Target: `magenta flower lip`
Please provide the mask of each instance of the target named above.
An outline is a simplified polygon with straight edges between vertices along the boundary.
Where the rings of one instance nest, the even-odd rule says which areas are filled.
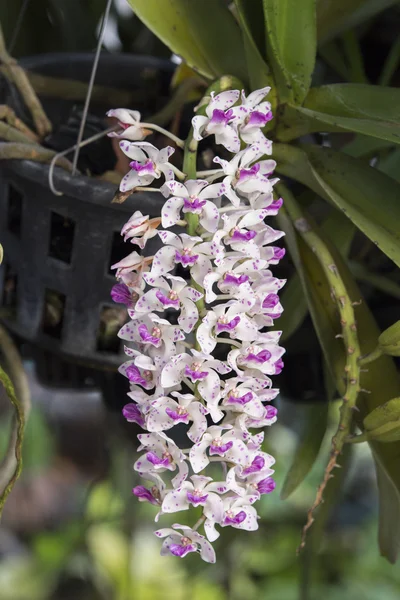
[[[257,235],[256,231],[250,230],[246,231],[242,233],[241,231],[237,230],[235,230],[231,236],[230,241],[233,242],[244,242],[251,241]]]
[[[216,330],[218,333],[221,332],[225,331],[229,332],[234,330],[236,328],[240,321],[240,317],[236,315],[230,322],[226,323],[217,322],[216,326]]]
[[[276,487],[276,483],[274,479],[270,477],[267,478],[262,480],[257,483],[257,489],[260,493],[261,494],[267,494],[272,492]]]
[[[213,112],[210,122],[212,124],[222,124],[226,125],[232,117],[233,113],[232,109],[230,109],[226,111],[218,109],[214,109]]]
[[[131,422],[135,422],[143,428],[145,424],[145,420],[140,410],[137,405],[133,403],[129,403],[123,407],[122,412],[123,416],[125,417],[127,421]]]
[[[216,446],[211,444],[209,448],[210,448],[210,455],[223,455],[231,449],[233,445],[233,441],[230,441],[226,443],[221,445]]]
[[[246,404],[252,400],[253,398],[253,394],[252,392],[248,392],[242,396],[234,396],[230,395],[227,399],[226,402],[232,404],[238,404],[242,406]]]
[[[146,455],[147,460],[155,466],[157,467],[168,466],[171,462],[169,458],[167,457],[163,458],[159,458],[156,454],[152,452],[148,452]]]
[[[269,293],[264,299],[262,304],[262,308],[268,309],[273,308],[279,303],[279,297],[277,294],[273,293]]]
[[[147,381],[141,376],[140,371],[136,366],[132,364],[126,370],[126,374],[128,378],[131,383],[136,383],[140,385],[147,385]]]
[[[244,361],[253,362],[255,362],[259,364],[262,364],[268,361],[271,357],[271,353],[266,349],[263,349],[265,350],[261,350],[258,354],[255,354],[251,352],[243,358]]]
[[[191,200],[185,198],[184,201],[183,211],[186,212],[191,212],[195,213],[201,211],[203,207],[206,203],[206,200],[200,200],[199,198],[195,198],[193,201],[189,201]]]
[[[134,161],[130,162],[129,166],[140,175],[149,174],[153,174],[154,172],[154,166],[151,160],[149,160],[145,162],[147,163],[142,164],[138,161]]]
[[[194,544],[183,545],[177,544],[171,544],[169,547],[170,552],[175,556],[182,558],[186,556],[188,553],[192,552],[196,552],[197,548]]]
[[[189,419],[189,417],[188,413],[183,413],[181,414],[167,407],[165,410],[166,414],[173,420],[176,422],[181,422],[188,423]]]
[[[151,491],[143,486],[136,486],[132,491],[134,495],[138,497],[139,499],[143,501],[147,501],[154,505],[158,505],[159,503],[155,497],[153,495]]]
[[[144,342],[150,343],[155,346],[159,345],[161,341],[161,339],[157,337],[151,335],[148,330],[146,325],[144,324],[143,324],[138,327],[139,334],[141,338]]]
[[[243,476],[247,476],[253,473],[255,473],[261,471],[264,467],[265,463],[265,459],[261,456],[256,456],[253,460],[250,466],[246,468],[242,471]]]
[[[176,250],[175,255],[175,262],[180,263],[184,266],[191,266],[195,265],[199,257],[199,255],[189,255],[183,254]]]
[[[180,303],[178,299],[172,299],[166,296],[161,290],[157,290],[156,292],[156,296],[157,298],[165,308],[169,308],[170,307],[175,308],[179,308]]]
[[[131,292],[127,285],[123,283],[115,284],[111,290],[111,296],[114,302],[124,304],[128,307],[132,307],[133,303]]]
[[[231,525],[236,524],[234,525],[241,524],[246,518],[246,514],[243,510],[238,513],[234,517],[226,516],[225,516],[224,520],[224,524],[227,525]]]
[[[260,169],[260,165],[261,164],[257,163],[248,169],[242,168],[244,169],[240,169],[239,176],[239,181],[241,181],[246,178],[256,176]]]
[[[228,273],[224,275],[224,282],[230,284],[238,285],[238,286],[243,284],[249,281],[249,277],[246,275],[235,276],[235,275]]]
[[[204,505],[208,497],[208,493],[202,496],[195,495],[190,492],[187,492],[187,498],[190,503],[195,506]]]
[[[189,377],[192,381],[192,382],[199,381],[205,379],[208,375],[208,371],[198,371],[192,370],[187,364],[185,367],[185,376]]]

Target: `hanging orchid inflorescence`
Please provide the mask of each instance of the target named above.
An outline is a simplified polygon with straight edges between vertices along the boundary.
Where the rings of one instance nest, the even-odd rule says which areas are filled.
[[[215,553],[210,543],[220,537],[217,528],[227,526],[250,531],[258,529],[258,517],[254,504],[261,496],[274,490],[273,457],[261,450],[264,434],[261,430],[276,421],[277,410],[268,403],[279,394],[268,376],[281,373],[284,349],[279,346],[280,332],[268,330],[283,311],[277,292],[286,282],[274,277],[270,269],[284,256],[284,250],[273,245],[284,234],[267,225],[264,219],[277,213],[283,201],[273,197],[275,161],[261,158],[271,152],[272,143],[263,135],[262,128],[272,117],[269,103],[263,100],[270,88],[262,88],[246,97],[243,91],[231,90],[209,95],[207,103],[201,105],[203,115],[193,117],[191,135],[186,143],[183,173],[168,161],[175,149],[169,146],[160,150],[142,139],[151,132],[151,123],[141,124],[139,112],[120,109],[108,113],[119,120],[122,151],[132,160],[130,172],[121,180],[121,192],[148,186],[162,176],[166,179],[159,191],[167,198],[159,218],[151,219],[137,210],[122,229],[122,236],[143,249],[148,239],[158,235],[163,244],[153,257],[144,257],[135,251],[115,265],[118,282],[112,290],[112,299],[127,306],[130,320],[118,333],[129,344],[124,348],[129,359],[119,369],[130,381],[130,401],[122,410],[126,420],[139,424],[146,432],[138,436],[142,453],[133,467],[149,484],[134,487],[133,492],[137,497],[158,507],[156,522],[161,515],[196,508],[201,515],[191,527],[177,524],[154,532],[164,540],[161,553],[183,557],[196,550],[206,562],[215,562]],[[215,156],[216,169],[197,172],[195,162],[198,141],[210,135],[235,156],[229,161]],[[175,275],[177,265],[188,278]],[[171,232],[170,227],[187,229],[179,233]],[[203,525],[205,536],[198,533]]]

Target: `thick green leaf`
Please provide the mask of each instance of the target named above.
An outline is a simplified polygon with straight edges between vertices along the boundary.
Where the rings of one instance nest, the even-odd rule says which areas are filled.
[[[400,356],[400,321],[398,321],[382,332],[379,338],[379,346],[380,350],[386,354],[393,356]]]
[[[317,5],[317,21],[318,39],[319,43],[323,43],[343,32],[365,21],[376,14],[397,3],[399,0],[318,0]]]
[[[303,291],[300,279],[297,273],[294,273],[285,286],[281,295],[281,301],[284,311],[279,320],[279,327],[282,331],[281,341],[288,340],[298,328],[304,320],[308,312],[308,306]]]
[[[360,84],[334,84],[311,89],[306,98],[302,107],[288,105],[283,113],[280,124],[277,130],[277,138],[283,141],[287,141],[308,133],[322,131],[328,132],[345,131],[351,131],[400,144],[400,89]]]
[[[271,104],[274,113],[277,102],[275,86],[271,72],[261,52],[264,46],[263,15],[262,6],[261,2],[254,2],[249,11],[249,4],[244,0],[235,0],[236,12],[241,28],[251,89],[258,89],[267,86],[271,87],[268,99]]]
[[[307,93],[311,83],[311,78],[314,68],[316,52],[316,15],[315,0],[263,0],[267,39],[267,55],[273,67],[281,103],[291,99],[298,103],[302,102]]]
[[[382,555],[393,564],[395,563],[400,549],[400,493],[398,488],[391,479],[382,465],[376,453],[372,453],[374,454],[379,494],[379,545]]]
[[[395,263],[400,266],[400,185],[375,169],[356,159],[335,151],[309,144],[298,148],[274,144],[274,157],[277,161],[277,171],[303,183],[338,208]]]
[[[388,154],[379,160],[377,164],[377,168],[382,172],[394,179],[400,183],[400,148],[396,148]]]
[[[380,442],[384,442],[386,443],[400,440],[400,398],[394,398],[379,406],[366,416],[363,422],[365,433],[369,439],[374,439]]]
[[[329,403],[325,401],[318,404],[314,403],[310,405],[302,407],[302,414],[304,421],[304,427],[294,454],[293,461],[284,481],[280,496],[283,500],[289,497],[303,481],[313,466],[318,456],[326,431],[328,420]]]
[[[208,78],[213,78],[226,74],[237,76],[240,80],[247,81],[247,72],[240,30],[233,16],[224,0],[128,0],[135,13],[173,52],[179,55],[186,61],[188,65]]]

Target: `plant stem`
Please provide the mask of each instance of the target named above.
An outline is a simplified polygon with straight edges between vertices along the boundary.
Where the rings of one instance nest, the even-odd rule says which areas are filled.
[[[304,527],[299,551],[305,546],[306,535],[314,520],[314,512],[323,500],[323,493],[336,465],[352,426],[354,412],[360,387],[360,350],[353,304],[327,245],[323,240],[307,215],[301,208],[292,194],[283,184],[278,184],[277,189],[284,199],[286,210],[297,232],[316,256],[330,286],[332,295],[337,307],[339,314],[346,354],[345,376],[346,382],[345,393],[342,400],[338,428],[332,439],[331,455],[325,471],[324,478],[318,489],[315,501],[308,512],[306,525]]]
[[[185,148],[184,147],[185,144],[183,140],[179,138],[166,129],[160,126],[153,123],[144,122],[139,124],[146,129],[151,129],[160,133],[173,140],[176,145],[181,148]]]

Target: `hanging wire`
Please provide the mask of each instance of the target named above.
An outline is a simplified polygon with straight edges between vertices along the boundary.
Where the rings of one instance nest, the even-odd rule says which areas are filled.
[[[48,181],[50,189],[52,193],[58,196],[62,196],[64,192],[58,191],[54,184],[54,168],[58,159],[66,155],[74,150],[78,150],[83,147],[107,135],[111,132],[116,130],[119,127],[115,125],[80,142],[80,144],[77,143],[70,147],[56,154],[51,161],[48,176]]]
[[[104,13],[99,35],[99,37],[92,69],[85,102],[81,122],[76,144],[75,152],[72,163],[72,175],[76,174],[78,159],[88,112],[91,97],[99,60],[104,35],[106,26],[108,20],[112,2],[112,0],[108,0],[106,8]]]
[[[30,2],[30,0],[24,0],[16,22],[10,43],[9,42],[8,53],[12,55],[14,47],[16,43],[22,24],[27,9]]]

